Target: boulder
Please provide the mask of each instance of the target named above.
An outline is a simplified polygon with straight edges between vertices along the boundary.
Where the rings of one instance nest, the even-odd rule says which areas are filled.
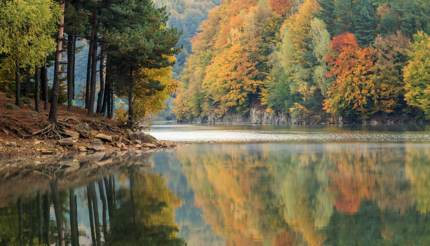
[[[157,148],[157,145],[150,143],[145,143],[142,145],[144,148],[155,149]]]
[[[140,131],[141,132],[136,132],[128,131],[128,133],[130,140],[134,141],[137,140],[141,141],[143,143],[157,143],[158,141],[157,139],[150,135]]]
[[[100,152],[105,150],[106,148],[102,145],[91,145],[90,147],[89,145],[87,149],[91,151]]]
[[[70,147],[74,145],[75,144],[73,138],[65,138],[57,141],[58,145],[65,147]]]
[[[90,138],[91,136],[91,130],[90,126],[86,123],[81,123],[77,125],[75,129],[79,133],[81,137],[86,138]]]
[[[94,138],[99,139],[105,142],[112,142],[113,140],[112,136],[107,135],[102,133],[99,133],[94,136],[96,137]]]
[[[79,139],[80,135],[80,133],[76,131],[68,130],[64,130],[64,134],[73,139]]]

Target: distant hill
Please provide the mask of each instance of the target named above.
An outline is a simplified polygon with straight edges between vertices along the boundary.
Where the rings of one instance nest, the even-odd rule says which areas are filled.
[[[171,15],[170,17],[169,24],[182,32],[182,35],[178,44],[179,47],[183,47],[183,51],[177,56],[177,63],[175,67],[175,74],[179,75],[183,68],[186,60],[192,49],[191,44],[191,40],[198,31],[200,25],[207,17],[209,11],[214,7],[219,4],[221,0],[155,0],[156,5],[166,7]]]

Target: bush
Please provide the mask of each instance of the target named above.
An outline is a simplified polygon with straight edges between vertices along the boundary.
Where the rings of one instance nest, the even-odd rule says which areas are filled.
[[[6,109],[11,110],[16,110],[20,108],[14,104],[8,103],[6,103],[5,106]]]
[[[23,103],[27,105],[29,105],[33,102],[32,101],[31,99],[27,97],[23,97],[22,100]]]
[[[123,107],[118,108],[115,112],[115,118],[121,125],[125,125],[127,122],[128,118],[128,114],[127,110]]]

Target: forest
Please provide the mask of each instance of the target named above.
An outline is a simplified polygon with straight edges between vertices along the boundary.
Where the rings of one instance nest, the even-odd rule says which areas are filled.
[[[74,106],[84,106],[89,116],[103,116],[110,118],[116,117],[131,126],[144,117],[163,108],[165,101],[178,85],[173,78],[173,66],[175,62],[175,55],[180,51],[176,46],[181,32],[168,25],[168,14],[166,8],[157,6],[150,0],[94,0],[90,1],[74,0],[26,0],[18,1],[0,0],[0,90],[8,97],[15,98],[16,106],[33,105],[35,111],[49,110],[49,120],[53,130],[62,126],[58,121],[58,107],[64,103],[70,112]],[[83,72],[86,76],[85,84],[81,86],[75,81]],[[77,53],[87,51],[87,59],[77,59]],[[116,107],[118,100],[125,102],[126,106]],[[86,67],[85,72],[76,67]],[[84,88],[80,92],[77,88]]]
[[[391,122],[424,122],[430,118],[430,37],[430,6],[426,0],[303,0],[269,0],[265,1],[249,0],[226,0],[210,11],[208,19],[200,26],[200,32],[192,39],[192,53],[188,59],[181,77],[182,83],[176,95],[174,111],[180,122],[218,122],[234,114],[248,120],[255,109],[273,117],[284,116],[290,124],[308,125],[326,123],[336,124],[378,121]]]

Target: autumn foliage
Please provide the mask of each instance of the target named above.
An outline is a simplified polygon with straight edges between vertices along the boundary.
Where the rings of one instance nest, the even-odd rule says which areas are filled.
[[[306,0],[302,1],[282,0],[259,1],[255,0],[226,0],[210,12],[207,20],[202,24],[200,33],[193,39],[193,52],[188,60],[181,78],[182,84],[175,101],[177,119],[185,121],[199,120],[203,122],[213,122],[232,115],[249,116],[252,108],[264,109],[269,114],[275,115],[281,113],[287,116],[292,124],[316,124],[324,122],[360,123],[378,118],[419,119],[425,114],[430,119],[430,91],[428,71],[430,43],[426,32],[430,32],[430,8],[420,0],[407,1],[393,0],[388,4],[384,1]],[[414,40],[413,34],[423,30]]]

